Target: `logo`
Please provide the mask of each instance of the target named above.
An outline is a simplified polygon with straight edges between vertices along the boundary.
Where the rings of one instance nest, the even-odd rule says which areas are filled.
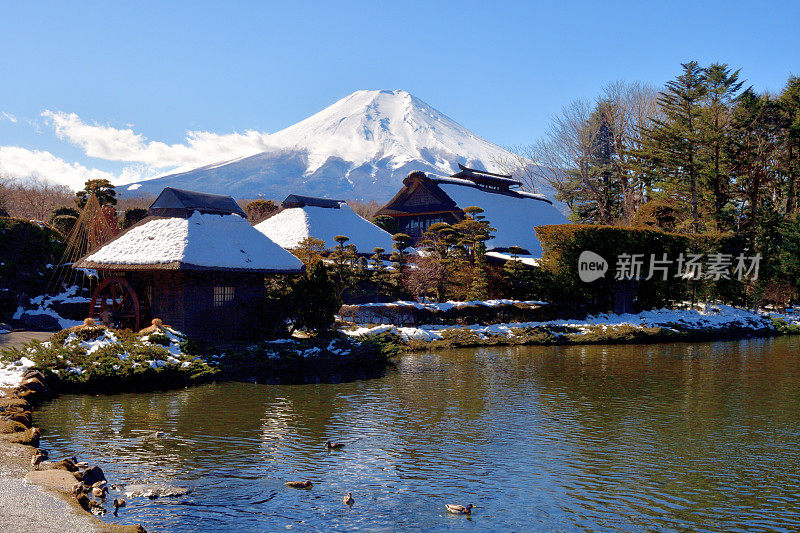
[[[605,276],[605,274],[608,270],[608,263],[603,257],[591,251],[582,251],[578,259],[578,271],[580,279],[584,282],[591,282]]]

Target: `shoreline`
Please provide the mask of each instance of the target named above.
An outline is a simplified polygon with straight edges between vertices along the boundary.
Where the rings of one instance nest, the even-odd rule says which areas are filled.
[[[520,323],[503,323],[488,325],[428,325],[413,327],[386,325],[368,326],[352,324],[340,329],[344,333],[358,339],[370,338],[408,352],[453,348],[468,348],[494,346],[543,346],[615,344],[655,344],[675,342],[704,342],[717,340],[770,337],[795,334],[800,334],[800,317],[774,313],[757,313],[728,306],[710,306],[701,310],[662,309],[622,315],[604,314],[578,319]]]
[[[33,414],[38,406],[47,398],[49,391],[38,377],[25,377],[19,386],[12,388],[6,387],[0,388],[0,407],[2,414],[3,431],[0,435],[0,488],[0,530],[72,532],[132,533],[146,533],[141,525],[122,525],[104,522],[80,505],[72,493],[72,486],[78,482],[75,476],[63,470],[53,469],[36,470],[31,467],[32,458],[37,453],[41,431],[34,425]],[[34,471],[40,475],[31,475]]]

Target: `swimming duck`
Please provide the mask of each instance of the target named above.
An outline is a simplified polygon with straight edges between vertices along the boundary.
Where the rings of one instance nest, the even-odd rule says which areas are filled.
[[[163,431],[159,430],[155,433],[155,438],[162,438],[166,435]]]
[[[302,489],[311,488],[313,485],[311,481],[307,480],[305,481],[290,481],[285,483],[285,485],[294,488]]]
[[[478,507],[472,504],[465,506],[454,504],[446,504],[447,511],[453,514],[466,515],[470,515],[473,508]]]
[[[344,448],[345,445],[342,443],[333,443],[329,440],[325,440],[325,448],[328,450],[336,449],[340,449]]]
[[[105,497],[108,492],[108,488],[104,485],[100,486],[93,486],[92,491],[92,495],[96,497],[102,498],[106,498]]]
[[[126,505],[126,501],[124,499],[120,498],[115,498],[112,503],[114,508],[114,515],[117,516],[118,510],[118,508],[123,507]]]
[[[343,503],[349,506],[353,505],[355,501],[353,497],[352,496],[351,492],[348,492],[344,498]]]

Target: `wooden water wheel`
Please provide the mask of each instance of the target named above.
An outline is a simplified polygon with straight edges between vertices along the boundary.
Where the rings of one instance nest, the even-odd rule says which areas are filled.
[[[137,332],[140,328],[140,316],[141,309],[138,297],[129,283],[123,278],[112,276],[104,279],[100,282],[95,290],[90,303],[89,317],[116,329],[130,329]]]

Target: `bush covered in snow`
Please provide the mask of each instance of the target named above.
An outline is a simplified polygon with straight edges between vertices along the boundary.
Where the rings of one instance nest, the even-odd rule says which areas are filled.
[[[197,357],[185,352],[187,341],[182,334],[165,326],[157,326],[138,334],[114,330],[98,325],[88,325],[75,327],[57,332],[46,342],[33,342],[19,350],[6,350],[0,358],[4,363],[12,365],[21,360],[30,360],[41,370],[56,389],[69,390],[101,390],[112,392],[123,390],[156,389],[205,381],[216,375],[216,370]]]

